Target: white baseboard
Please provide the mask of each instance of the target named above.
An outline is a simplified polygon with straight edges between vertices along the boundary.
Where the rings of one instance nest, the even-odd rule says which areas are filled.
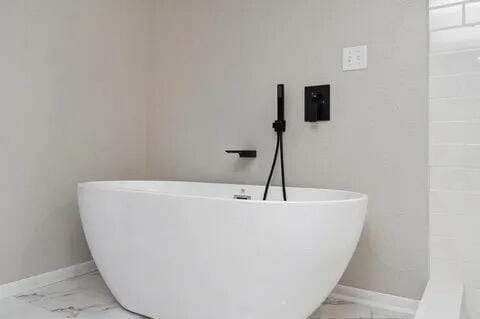
[[[331,295],[332,297],[365,305],[372,307],[408,314],[415,314],[419,304],[418,300],[402,297],[356,288],[341,285],[337,285]]]
[[[49,285],[61,281],[88,273],[96,270],[96,266],[92,260],[87,262],[83,263],[60,269],[28,278],[6,284],[0,285],[0,299],[12,296],[34,289]]]
[[[345,286],[341,285],[337,285],[331,295],[332,297],[373,307],[409,314],[415,314],[419,304],[418,300],[395,296],[362,289]],[[88,273],[96,270],[96,266],[93,261],[75,265],[35,276],[11,283],[0,285],[0,299],[12,296],[34,289],[49,285],[61,281]]]

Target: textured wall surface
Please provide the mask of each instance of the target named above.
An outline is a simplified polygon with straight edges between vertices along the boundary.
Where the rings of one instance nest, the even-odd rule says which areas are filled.
[[[431,257],[430,262],[432,276],[444,278],[455,277],[464,281],[466,285],[466,299],[471,318],[480,318],[480,152],[480,1],[450,1],[430,0],[431,51],[430,56],[430,182],[430,245]]]
[[[343,284],[414,298],[420,297],[428,276],[427,148],[428,6],[426,1],[412,0],[325,0],[319,1],[297,0],[225,1],[163,0],[158,2],[155,14],[155,68],[153,105],[148,114],[148,145],[147,166],[150,177],[160,179],[263,184],[266,179],[275,143],[271,123],[275,115],[276,83],[286,83],[286,114],[288,127],[285,140],[287,184],[293,186],[336,188],[364,192],[370,196],[369,214],[358,250],[342,280]],[[303,121],[303,93],[304,85],[332,84],[332,121],[310,125]],[[341,48],[362,44],[369,45],[369,69],[361,71],[341,72]],[[255,148],[260,153],[255,160],[242,160],[224,153],[225,148]]]
[[[150,51],[149,30],[151,1],[129,0],[0,0],[0,239],[0,284],[82,262],[91,259],[81,230],[76,201],[76,182],[88,180],[141,177],[145,175],[146,132],[145,125]]]

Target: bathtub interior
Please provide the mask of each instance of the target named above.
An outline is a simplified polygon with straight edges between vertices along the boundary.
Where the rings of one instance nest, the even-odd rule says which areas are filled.
[[[261,201],[263,196],[264,186],[258,185],[225,184],[217,183],[183,182],[171,181],[101,181],[97,182],[89,182],[80,184],[79,188],[84,186],[127,191],[150,192],[175,196],[191,196],[224,199],[234,199],[234,195],[242,195],[249,196],[251,201]],[[353,192],[337,190],[306,188],[292,187],[287,187],[288,202],[313,202],[336,201],[357,200],[366,198],[366,195]],[[274,186],[269,189],[268,200],[270,202],[283,201],[281,187]]]

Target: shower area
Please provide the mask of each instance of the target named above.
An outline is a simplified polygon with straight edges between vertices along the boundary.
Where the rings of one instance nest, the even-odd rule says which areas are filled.
[[[459,279],[465,284],[465,306],[471,319],[480,318],[480,1],[444,0],[430,0],[429,6],[430,22],[430,70],[429,133],[430,205],[430,278]]]

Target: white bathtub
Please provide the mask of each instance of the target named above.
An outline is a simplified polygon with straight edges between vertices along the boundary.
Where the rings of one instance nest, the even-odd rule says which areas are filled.
[[[261,201],[263,186],[215,184],[183,182],[94,182],[79,184],[78,191],[81,218],[88,243],[95,261],[108,286],[121,305],[134,312],[154,318],[167,319],[304,319],[321,304],[340,279],[356,247],[364,222],[367,204],[367,195],[343,191],[299,188],[287,188],[289,202],[282,202],[280,188],[273,187],[270,193],[273,200]],[[243,189],[253,200],[233,199],[234,194],[241,194]]]

